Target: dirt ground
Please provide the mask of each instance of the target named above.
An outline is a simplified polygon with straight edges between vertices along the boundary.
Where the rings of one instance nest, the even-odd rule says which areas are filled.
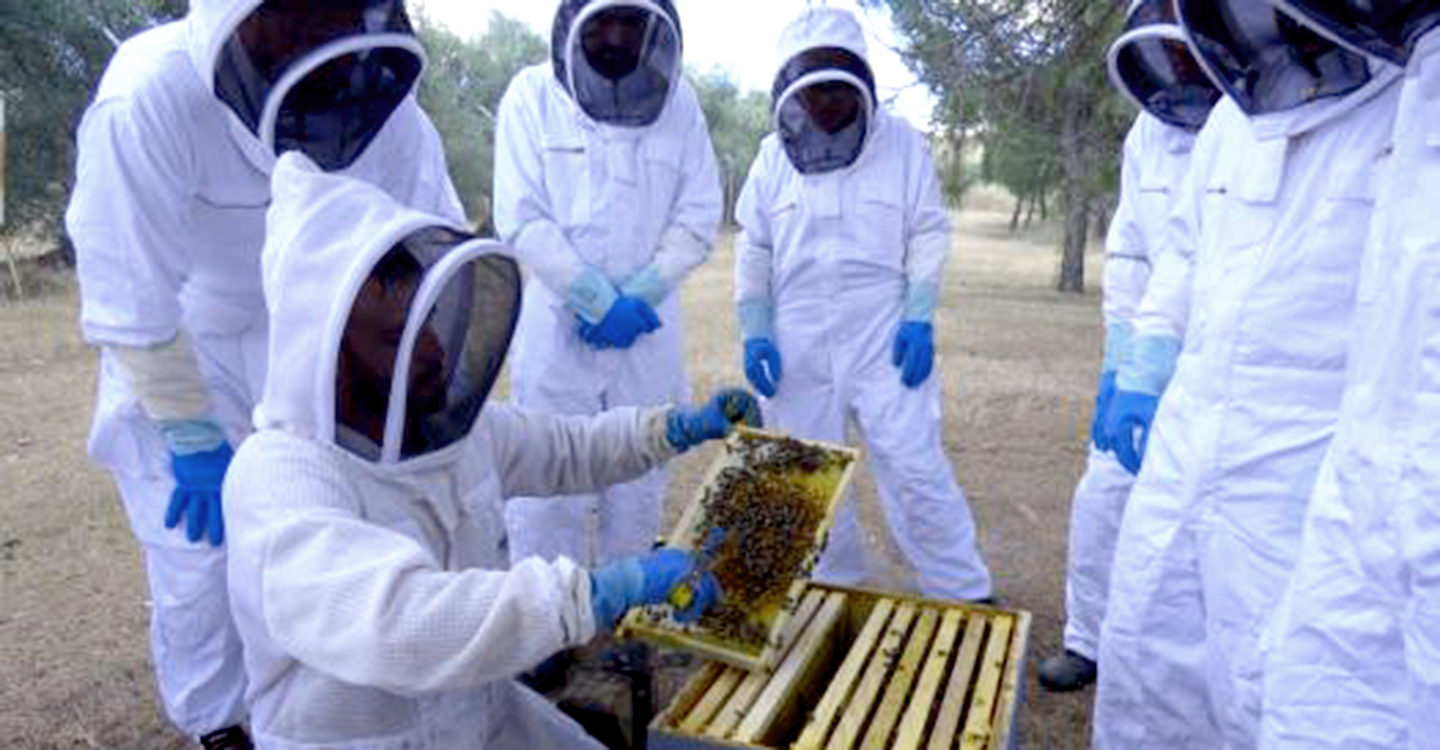
[[[76,296],[71,288],[0,305],[0,697],[0,748],[22,750],[85,748],[164,750],[189,746],[169,728],[156,706],[147,647],[148,604],[139,555],[108,477],[88,464],[83,447],[94,395],[95,355],[78,337]],[[1035,664],[1058,648],[1062,628],[1066,530],[1072,489],[1083,470],[1084,448],[1101,336],[1097,293],[1077,297],[1050,292],[1057,263],[1053,230],[1046,226],[1009,236],[1003,210],[974,210],[963,213],[938,323],[939,374],[946,383],[946,447],[969,496],[1002,604],[1034,613],[1026,703],[1021,713],[1024,748],[1087,748],[1091,694],[1052,696],[1034,684]],[[733,309],[730,252],[722,249],[687,285],[688,364],[697,395],[743,380]],[[692,492],[711,455],[699,450],[678,462],[671,511]],[[904,569],[891,564],[871,583],[881,587],[905,585]],[[872,484],[861,479],[862,514],[876,529]],[[894,559],[893,544],[881,531],[870,540]],[[1088,278],[1097,281],[1099,268],[1092,264]]]

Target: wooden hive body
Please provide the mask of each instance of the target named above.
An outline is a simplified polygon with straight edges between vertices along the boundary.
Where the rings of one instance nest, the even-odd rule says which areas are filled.
[[[869,750],[888,747],[900,750],[1001,750],[1017,746],[1014,730],[1021,697],[1030,623],[1029,613],[818,585],[811,585],[779,638],[781,661],[773,672],[750,672],[715,662],[708,663],[693,677],[650,727],[650,746],[659,750],[697,750],[703,748],[794,748],[798,750]]]

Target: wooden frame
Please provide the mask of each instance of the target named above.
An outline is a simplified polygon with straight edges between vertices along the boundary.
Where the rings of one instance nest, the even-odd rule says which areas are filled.
[[[783,655],[785,644],[782,637],[788,622],[801,604],[807,585],[806,577],[800,575],[791,584],[786,603],[765,614],[768,624],[768,637],[765,646],[758,650],[727,642],[694,627],[681,625],[668,617],[663,606],[632,610],[622,621],[616,634],[619,639],[639,638],[665,647],[686,651],[748,671],[768,672],[776,667]],[[683,549],[693,549],[692,540],[704,526],[703,500],[708,489],[715,484],[721,471],[736,465],[734,447],[741,439],[785,440],[788,436],[741,426],[727,441],[727,449],[712,462],[699,489],[680,517],[671,536],[671,546]],[[805,568],[810,569],[817,562],[840,503],[849,491],[861,454],[855,448],[815,441],[798,441],[804,444],[844,458],[846,462],[834,477],[815,478],[814,482],[823,482],[824,510],[807,554]]]
[[[816,584],[811,586],[785,634],[787,652],[774,674],[750,673],[714,662],[705,665],[650,726],[650,746],[656,750],[702,750],[710,748],[794,748],[798,750],[922,749],[1007,750],[1014,747],[1031,618],[1029,613]]]

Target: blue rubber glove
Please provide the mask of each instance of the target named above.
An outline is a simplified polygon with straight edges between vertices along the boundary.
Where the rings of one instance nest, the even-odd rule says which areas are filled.
[[[1182,348],[1181,341],[1163,336],[1139,336],[1130,342],[1125,360],[1117,372],[1116,391],[1107,411],[1103,439],[1122,465],[1132,474],[1138,474],[1142,464],[1158,403],[1175,371]]]
[[[680,550],[668,548],[658,550],[646,556],[630,558],[611,563],[591,572],[592,592],[592,607],[597,628],[612,629],[622,616],[633,607],[667,603],[674,605],[676,620],[683,622],[693,622],[720,598],[720,589],[713,573],[699,571],[694,554]]]
[[[767,398],[774,398],[782,375],[782,359],[778,349],[770,338],[756,338],[747,340],[744,345],[745,353],[745,372],[748,380],[757,391]]]
[[[907,321],[902,323],[894,341],[893,365],[901,369],[901,381],[907,388],[916,389],[927,380],[932,371],[934,354],[933,337],[933,327],[930,323],[918,321]]]
[[[1104,430],[1105,438],[1122,466],[1132,474],[1137,475],[1142,465],[1151,428],[1159,402],[1158,396],[1131,391],[1119,390],[1114,396],[1107,411]]]
[[[705,441],[723,438],[728,435],[736,423],[743,423],[752,427],[762,427],[763,421],[757,399],[750,393],[742,389],[725,389],[718,393],[704,406],[698,409],[679,407],[672,408],[667,418],[667,439],[676,450],[683,452]]]
[[[620,296],[598,324],[591,324],[580,317],[579,334],[586,343],[597,349],[628,349],[641,336],[658,330],[662,325],[653,308],[640,298]]]
[[[1103,451],[1113,450],[1105,433],[1105,419],[1116,390],[1116,373],[1112,371],[1106,371],[1101,374],[1096,398],[1096,402],[1091,434],[1092,441],[1097,449]]]
[[[225,474],[234,453],[228,444],[222,442],[219,447],[208,451],[186,454],[171,454],[172,468],[176,483],[165,517],[166,529],[175,529],[183,516],[186,521],[186,536],[191,543],[199,542],[207,531],[211,545],[218,547],[224,543],[224,532],[221,490]]]

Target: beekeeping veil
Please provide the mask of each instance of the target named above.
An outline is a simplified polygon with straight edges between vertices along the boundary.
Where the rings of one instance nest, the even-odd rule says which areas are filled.
[[[189,17],[192,60],[206,83],[234,116],[236,136],[249,158],[267,172],[281,152],[299,149],[326,170],[341,170],[356,161],[418,81],[425,59],[401,0],[194,0]]]
[[[1398,65],[1404,65],[1418,40],[1440,23],[1440,0],[1268,0],[1277,8],[1289,13],[1328,38],[1353,50],[1377,57]]]
[[[552,64],[558,80],[585,114],[597,123],[634,128],[649,126],[660,118],[682,74],[682,37],[679,18],[671,0],[563,0],[556,14],[552,29]]]
[[[281,429],[333,443],[365,459],[387,465],[444,451],[471,432],[502,366],[518,317],[521,278],[516,264],[497,243],[470,236],[438,218],[403,208],[380,190],[355,179],[323,172],[305,157],[291,153],[281,158],[274,173],[263,270],[271,324],[271,368],[256,418],[259,428]]]
[[[1324,99],[1341,98],[1364,87],[1375,74],[1370,58],[1342,47],[1301,25],[1294,17],[1260,0],[1176,0],[1176,8],[1192,49],[1214,83],[1251,116],[1281,112]]]
[[[1176,21],[1173,0],[1134,0],[1129,10],[1125,30],[1108,51],[1108,66],[1112,83],[1127,99],[1156,118],[1170,125],[1191,131],[1198,131],[1208,118],[1210,111],[1221,95],[1189,50],[1182,30]]]
[[[791,162],[801,174],[818,174],[848,168],[860,158],[875,129],[877,106],[873,74],[868,63],[867,46],[861,26],[852,14],[839,8],[810,7],[783,30],[778,47],[779,70],[772,88],[774,127]]]

